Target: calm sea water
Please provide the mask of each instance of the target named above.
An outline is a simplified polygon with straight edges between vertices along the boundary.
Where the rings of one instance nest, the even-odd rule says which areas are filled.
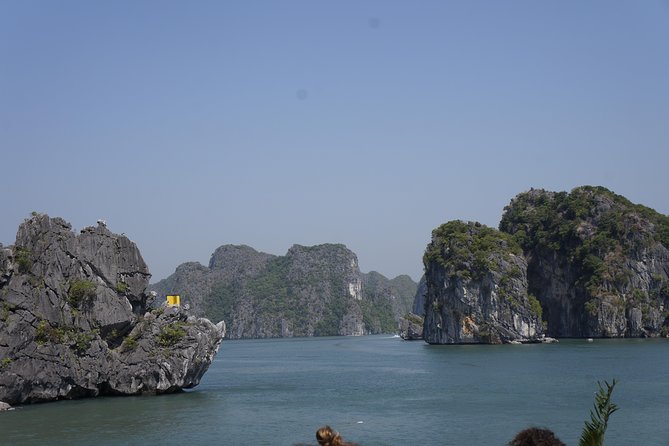
[[[621,408],[611,417],[606,446],[669,445],[669,340],[597,340],[592,343],[573,340],[550,345],[459,346],[430,346],[422,342],[406,342],[390,336],[315,338],[223,342],[215,362],[196,389],[178,394],[153,397],[116,397],[32,405],[0,414],[0,444],[17,445],[291,445],[295,443],[314,443],[314,431],[325,423],[340,431],[345,439],[366,445],[505,445],[517,431],[532,425],[551,427],[567,445],[577,445],[583,422],[589,415],[598,380],[619,379],[613,399]]]

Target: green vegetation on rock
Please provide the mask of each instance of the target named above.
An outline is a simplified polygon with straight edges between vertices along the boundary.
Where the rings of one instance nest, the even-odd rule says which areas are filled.
[[[397,331],[398,323],[393,316],[393,311],[391,302],[387,300],[382,300],[364,300],[359,302],[363,316],[363,321],[366,327],[376,333],[393,333]]]
[[[181,322],[174,322],[169,324],[165,325],[160,328],[160,332],[158,336],[158,341],[161,346],[166,347],[170,347],[175,345],[179,342],[184,338],[186,334],[186,330],[184,328],[185,324]]]
[[[30,250],[23,248],[18,247],[16,250],[15,256],[18,267],[18,271],[23,274],[27,273],[31,270],[33,262],[32,259],[32,254]]]
[[[49,342],[59,344],[63,342],[65,334],[64,330],[61,328],[55,328],[50,325],[47,320],[41,320],[38,324],[36,328],[35,340],[38,345],[43,345]]]
[[[78,279],[71,282],[67,295],[67,299],[71,306],[77,308],[96,297],[96,287],[95,283],[89,280],[82,279]]]
[[[0,310],[0,321],[5,322],[9,317],[10,313],[14,311],[17,307],[15,304],[12,304],[7,302],[3,302],[2,304],[2,308]]]
[[[543,311],[540,301],[532,294],[528,294],[528,300],[530,305],[532,309],[538,316],[540,318],[542,317]]]
[[[571,263],[580,273],[576,283],[585,287],[591,295],[596,296],[607,291],[603,284],[607,283],[622,287],[629,281],[629,273],[622,264],[627,256],[649,246],[655,240],[669,249],[669,217],[644,206],[635,204],[603,187],[584,186],[574,189],[571,193],[561,192],[532,191],[518,196],[506,207],[499,229],[511,234],[525,252],[554,252]]]
[[[435,229],[424,256],[426,288],[425,320],[423,326],[423,338],[430,343],[481,343],[526,342],[537,338],[543,332],[542,308],[537,299],[528,297],[526,274],[527,264],[520,247],[510,235],[475,222],[450,221]]]
[[[164,393],[196,385],[208,367],[224,335],[224,325],[193,317],[185,307],[170,307],[162,317],[150,312],[151,296],[145,292],[151,274],[136,246],[127,236],[113,234],[101,221],[74,234],[71,225],[61,218],[51,218],[47,215],[35,215],[22,223],[18,230],[15,244],[6,248],[0,243],[0,365],[1,371],[0,400],[10,404],[20,404],[108,395]],[[184,326],[171,326],[161,331],[161,327],[170,322],[181,322]],[[167,345],[175,343],[174,347],[161,347],[160,340]]]
[[[417,324],[423,324],[424,320],[422,317],[413,313],[407,313],[407,314],[403,316],[403,318],[412,323]]]
[[[267,314],[276,315],[281,314],[290,319],[295,318],[297,309],[289,288],[290,285],[287,279],[288,271],[288,260],[284,257],[278,257],[269,261],[266,268],[262,274],[252,278],[247,282],[246,289],[249,295],[253,296],[254,300],[258,306],[259,310]]]
[[[342,319],[346,313],[347,307],[345,300],[341,299],[335,299],[337,300],[332,300],[326,308],[321,319],[316,324],[314,328],[314,336],[336,336],[340,334],[340,326]]]
[[[97,330],[82,330],[75,326],[52,326],[47,320],[41,320],[36,327],[35,340],[38,345],[52,344],[57,345],[68,345],[74,350],[79,353],[85,352],[90,346],[91,342],[97,338],[99,334]]]
[[[432,241],[425,252],[423,261],[426,267],[431,263],[435,262],[452,272],[455,276],[466,279],[479,278],[488,271],[500,267],[495,263],[497,258],[506,256],[510,254],[521,255],[522,251],[520,247],[509,234],[504,233],[476,222],[466,222],[454,220],[440,226],[432,232]]]
[[[4,359],[0,360],[0,371],[4,369],[9,367],[13,361],[11,358],[2,358]]]
[[[236,303],[240,294],[240,288],[234,284],[225,282],[218,282],[213,288],[210,294],[204,301],[204,312],[210,320],[218,321],[222,320],[231,321],[233,316]]]
[[[79,331],[75,328],[77,327],[73,327],[68,333],[70,342],[72,343],[71,347],[79,353],[85,352],[90,346],[92,341],[96,339],[98,335],[97,331]]]
[[[129,290],[129,286],[127,283],[120,281],[119,280],[116,284],[115,288],[118,294],[125,294]]]
[[[212,256],[209,269],[191,262],[180,266],[175,274],[155,287],[160,293],[173,292],[188,296],[194,307],[212,320],[226,320],[229,338],[252,338],[306,336],[326,336],[368,333],[397,333],[399,317],[410,309],[417,285],[407,276],[399,276],[391,280],[376,272],[362,274],[359,270],[355,254],[341,244],[324,244],[310,247],[294,245],[285,256],[275,256],[258,252],[247,246],[226,245],[218,248]]]
[[[621,336],[658,335],[669,322],[661,313],[669,294],[666,260],[669,247],[669,217],[642,205],[635,204],[603,187],[583,186],[568,192],[553,192],[534,189],[516,196],[506,208],[499,226],[500,230],[512,235],[527,257],[529,290],[541,300],[555,336]],[[571,308],[569,317],[559,316],[565,307]]]
[[[290,284],[288,278],[288,263],[284,257],[278,257],[269,261],[262,273],[245,280],[221,281],[215,285],[205,302],[205,314],[213,320],[231,320],[240,301],[245,296],[252,301],[257,309],[270,317],[281,317],[293,321],[300,317],[300,312],[295,297],[291,293]]]
[[[136,348],[138,344],[139,335],[129,335],[124,338],[122,343],[121,345],[128,350],[132,350]]]

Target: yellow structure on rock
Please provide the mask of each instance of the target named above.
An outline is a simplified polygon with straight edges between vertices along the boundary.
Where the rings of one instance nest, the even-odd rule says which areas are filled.
[[[168,306],[180,306],[180,295],[167,295],[166,297]]]

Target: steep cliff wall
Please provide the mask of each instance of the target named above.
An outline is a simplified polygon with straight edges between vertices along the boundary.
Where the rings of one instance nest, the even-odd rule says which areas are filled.
[[[422,317],[425,313],[425,296],[427,292],[427,286],[424,274],[419,281],[414,297],[412,308],[412,313],[413,313]]]
[[[521,246],[528,260],[529,289],[541,302],[548,325],[548,332],[551,336],[572,337],[630,337],[666,335],[668,331],[669,281],[669,218],[646,207],[632,203],[625,198],[601,187],[584,186],[574,189],[571,193],[531,190],[516,196],[506,208],[500,226],[501,230],[510,233]]]
[[[478,223],[451,221],[434,230],[424,257],[426,287],[424,328],[423,337],[426,342],[436,344],[469,343],[499,343],[517,341],[530,341],[538,339],[542,335],[541,308],[535,298],[527,294],[526,262],[518,245],[507,235]]]
[[[406,291],[407,281],[401,276],[390,281],[378,273],[361,274],[355,254],[342,245],[324,244],[310,247],[295,245],[283,256],[274,256],[256,251],[249,247],[225,245],[216,250],[208,267],[192,263],[181,265],[171,277],[152,286],[159,294],[181,293],[196,311],[216,320],[221,319],[227,321],[229,338],[253,338],[366,334],[396,331],[399,312],[406,306],[407,295],[413,290]]]
[[[150,274],[135,244],[125,237],[111,233],[103,223],[84,229],[77,236],[64,220],[36,214],[19,227],[15,245],[0,249],[0,400],[11,403],[23,403],[108,394],[164,393],[197,385],[213,359],[224,333],[224,324],[215,326],[206,319],[198,319],[179,308],[161,309],[148,313],[146,289]]]

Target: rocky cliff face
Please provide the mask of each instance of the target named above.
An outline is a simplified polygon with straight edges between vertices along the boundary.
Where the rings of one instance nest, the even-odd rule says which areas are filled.
[[[638,205],[604,188],[584,186],[575,189],[570,193],[533,190],[517,195],[506,208],[499,229],[511,233],[521,246],[528,260],[529,291],[541,301],[550,336],[567,337],[624,337],[668,335],[669,281],[669,218],[644,206]]]
[[[254,338],[341,335],[355,335],[395,331],[398,325],[393,312],[399,312],[407,293],[402,291],[406,281],[400,278],[397,285],[377,273],[361,274],[355,254],[342,245],[326,244],[310,247],[295,245],[283,257],[258,252],[247,246],[222,246],[214,252],[208,268],[198,264],[184,264],[169,278],[152,286],[158,294],[180,293],[191,303],[195,311],[213,318],[227,320],[229,338]]]
[[[0,248],[0,400],[13,404],[112,394],[166,393],[196,385],[212,361],[224,334],[224,326],[191,316],[181,308],[161,308],[151,312],[147,311],[149,271],[134,243],[125,237],[111,233],[103,223],[84,229],[77,236],[64,220],[36,214],[20,226],[14,246]]]
[[[520,249],[510,236],[477,223],[453,221],[441,226],[433,231],[432,240],[428,246],[424,258],[426,284],[424,329],[423,336],[426,342],[436,344],[471,343],[501,343],[517,341],[525,342],[538,339],[542,335],[541,308],[533,297],[528,295],[526,273],[527,265]]]
[[[426,280],[424,274],[419,281],[417,289],[414,298],[411,312],[422,317],[425,313],[425,296],[427,292],[427,285]]]

